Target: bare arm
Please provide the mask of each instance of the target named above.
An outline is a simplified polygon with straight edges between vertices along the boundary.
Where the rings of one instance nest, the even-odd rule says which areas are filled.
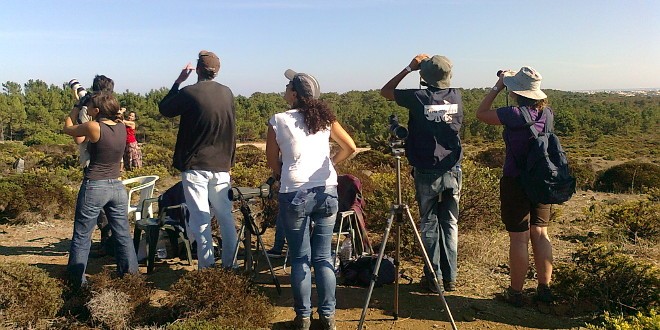
[[[396,75],[381,88],[380,95],[389,100],[394,100],[394,91],[398,85],[409,72],[405,67],[403,70]],[[421,61],[429,57],[427,54],[419,54],[410,62],[409,66],[412,72],[413,71],[419,70],[419,66]]]
[[[502,79],[503,75],[500,75],[500,77],[495,85],[487,94],[482,101],[478,108],[476,112],[476,117],[481,121],[487,124],[494,125],[501,125],[499,118],[495,109],[492,109],[492,105],[495,99],[501,90],[505,88],[505,86]]]
[[[340,122],[335,121],[331,127],[331,133],[330,137],[340,146],[340,150],[333,156],[332,161],[335,165],[336,164],[345,160],[349,157],[356,152],[356,146],[353,140],[350,136],[339,123]]]
[[[271,125],[268,127],[266,147],[267,166],[271,169],[274,176],[279,179],[281,175],[281,165],[279,156],[280,154],[280,149],[278,144],[276,140],[276,135],[274,130]]]
[[[93,142],[97,142],[100,137],[100,128],[98,123],[93,121],[88,122],[78,125],[74,124],[75,120],[78,116],[79,112],[78,108],[74,107],[70,113],[65,119],[63,130],[64,133],[74,137],[74,140],[78,141],[80,139],[84,140],[86,138]]]
[[[136,127],[136,123],[133,121],[123,120],[124,125],[133,129],[137,128]]]

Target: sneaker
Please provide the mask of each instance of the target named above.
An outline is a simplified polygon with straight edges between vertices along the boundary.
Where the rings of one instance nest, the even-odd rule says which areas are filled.
[[[437,289],[433,281],[432,280],[428,280],[426,276],[422,276],[421,280],[420,281],[420,285],[424,291],[435,293],[440,293]],[[443,289],[441,286],[441,290]]]
[[[536,300],[541,302],[548,303],[552,303],[554,300],[554,295],[553,295],[551,290],[547,284],[539,284],[537,288],[536,295]]]
[[[294,319],[293,323],[294,327],[295,330],[309,330],[311,325],[311,319],[309,316],[305,317],[301,316],[302,315],[297,315]]]
[[[524,296],[522,292],[523,291],[517,291],[509,287],[505,292],[504,297],[505,301],[510,304],[516,307],[520,307],[524,306],[525,302],[524,301]]]
[[[456,282],[454,281],[447,281],[443,280],[443,284],[444,290],[449,292],[456,291]]]
[[[320,319],[322,327],[323,330],[336,330],[336,323],[335,316],[334,314],[329,316],[319,315],[319,319]]]
[[[284,255],[282,251],[278,251],[271,249],[269,250],[267,250],[266,253],[267,254],[269,258],[279,259],[284,257]]]

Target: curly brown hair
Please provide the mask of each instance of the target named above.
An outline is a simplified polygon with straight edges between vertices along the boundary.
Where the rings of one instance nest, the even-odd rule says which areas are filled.
[[[302,114],[309,133],[314,134],[324,129],[328,129],[332,123],[336,121],[336,116],[334,112],[327,103],[321,100],[307,97],[302,97],[298,96],[295,106],[301,114]]]

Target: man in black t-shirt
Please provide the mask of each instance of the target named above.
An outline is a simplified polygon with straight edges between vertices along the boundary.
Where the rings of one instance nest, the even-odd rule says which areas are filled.
[[[450,86],[452,64],[446,57],[437,55],[430,57],[424,53],[415,57],[408,66],[390,80],[381,90],[382,96],[409,110],[408,135],[406,143],[406,155],[413,168],[416,196],[420,211],[421,221],[421,237],[438,280],[442,280],[444,289],[448,291],[454,291],[456,287],[457,264],[458,228],[457,224],[462,176],[460,164],[462,156],[462,149],[459,133],[463,118],[463,106],[460,91]],[[395,89],[401,81],[409,72],[420,70],[420,75],[427,89]],[[425,277],[420,284],[433,292],[437,291],[430,271],[425,266]]]
[[[211,205],[217,218],[222,241],[222,267],[233,267],[234,252],[236,248],[237,236],[235,224],[231,213],[232,205],[228,197],[230,189],[230,170],[234,163],[236,140],[235,107],[233,93],[228,87],[213,81],[220,69],[220,60],[214,53],[202,50],[199,54],[196,69],[189,64],[182,70],[169,92],[159,104],[159,112],[166,117],[181,116],[173,160],[174,167],[181,171],[183,188],[187,207],[190,213],[189,220],[190,233],[197,244],[198,268],[212,267],[215,263],[211,230]],[[195,84],[179,89],[180,84],[188,78],[194,68],[198,76],[198,80]]]

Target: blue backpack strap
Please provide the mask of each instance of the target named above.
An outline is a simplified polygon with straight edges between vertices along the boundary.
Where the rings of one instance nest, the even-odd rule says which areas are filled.
[[[534,126],[535,122],[536,121],[532,120],[531,115],[526,107],[522,106],[524,107],[520,107],[520,110],[523,117],[525,121],[525,126],[528,126],[532,135],[535,139],[539,137],[539,132],[536,130]]]

